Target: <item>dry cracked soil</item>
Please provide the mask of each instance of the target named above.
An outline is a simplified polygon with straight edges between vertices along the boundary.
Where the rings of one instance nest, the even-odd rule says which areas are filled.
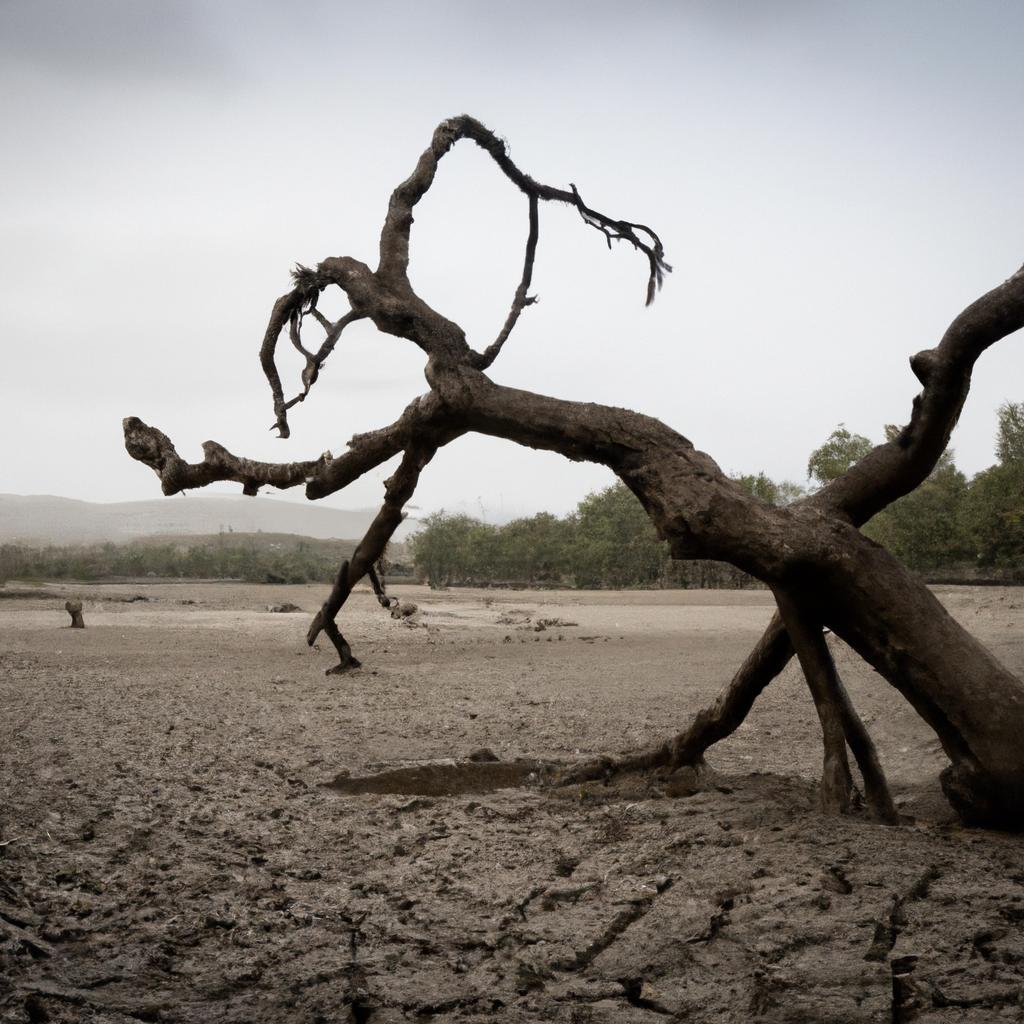
[[[152,583],[0,588],[0,1022],[253,1022],[545,1021],[576,1022],[979,1022],[1024,1020],[1024,861],[1021,837],[963,828],[954,821],[935,783],[944,761],[935,739],[900,697],[838,643],[837,664],[876,740],[905,821],[896,828],[818,814],[815,785],[821,758],[816,716],[794,667],[767,691],[739,732],[711,752],[709,779],[638,777],[564,788],[551,785],[551,766],[652,742],[673,733],[726,682],[771,615],[765,592],[546,593],[397,589],[420,609],[407,620],[391,619],[361,590],[343,611],[344,628],[364,666],[345,676],[326,676],[330,652],[305,647],[304,630],[323,595],[322,588]],[[1024,674],[1024,593],[994,588],[940,588],[941,599],[1013,670]],[[86,630],[67,629],[66,598],[84,600]],[[303,611],[272,614],[266,607],[291,603]]]

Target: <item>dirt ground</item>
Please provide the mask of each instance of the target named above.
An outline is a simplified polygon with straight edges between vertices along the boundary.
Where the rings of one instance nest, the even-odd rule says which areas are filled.
[[[770,597],[763,592],[545,593],[397,589],[421,610],[408,622],[392,620],[363,592],[344,609],[343,627],[364,667],[344,677],[323,675],[334,658],[304,645],[304,632],[325,588],[182,584],[28,588],[0,588],[0,1021],[390,1023],[404,1020],[612,1022],[981,1022],[1024,1019],[1024,840],[956,825],[936,786],[942,751],[899,696],[839,644],[836,660],[879,749],[906,823],[896,828],[816,812],[820,748],[814,710],[793,667],[763,695],[745,726],[709,755],[718,774],[704,787],[638,778],[564,788],[548,786],[546,764],[629,749],[671,735],[724,685],[771,615]],[[946,605],[1012,669],[1024,675],[1024,592],[991,588],[942,589]],[[84,599],[86,630],[70,630],[63,604],[70,595]],[[286,601],[303,612],[270,613],[266,606]],[[484,747],[501,760],[464,763]],[[403,769],[367,785],[360,777]]]

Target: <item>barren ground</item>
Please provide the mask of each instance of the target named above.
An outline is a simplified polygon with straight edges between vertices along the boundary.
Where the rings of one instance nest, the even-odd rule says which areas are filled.
[[[127,1022],[561,1021],[978,1022],[1024,1019],[1024,846],[1021,839],[954,824],[934,781],[944,762],[935,740],[897,694],[839,646],[838,665],[877,743],[906,822],[897,828],[819,816],[814,807],[820,752],[814,710],[793,667],[765,694],[740,732],[710,753],[718,778],[698,792],[677,780],[630,779],[558,790],[544,784],[544,767],[422,765],[488,748],[505,763],[524,757],[547,763],[627,750],[673,733],[727,681],[770,616],[770,597],[762,592],[551,593],[397,590],[421,606],[416,627],[390,619],[362,592],[344,609],[343,627],[365,667],[343,678],[322,674],[334,659],[304,646],[304,632],[325,588],[157,584],[45,588],[26,598],[0,589],[0,1020]],[[1024,594],[1013,590],[948,588],[942,599],[1012,669],[1024,675]],[[324,783],[397,768],[411,769],[377,785],[394,791],[348,795]],[[64,599],[83,596],[87,630],[65,629]],[[304,613],[269,614],[268,603],[299,604]]]

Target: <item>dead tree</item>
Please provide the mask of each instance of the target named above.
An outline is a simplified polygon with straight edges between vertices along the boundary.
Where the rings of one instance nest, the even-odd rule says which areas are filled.
[[[69,613],[71,620],[69,628],[85,628],[83,613],[83,606],[81,600],[68,600],[65,604],[65,610]]]
[[[912,356],[910,366],[921,385],[906,426],[823,490],[787,508],[773,508],[746,494],[686,438],[658,420],[624,409],[566,401],[500,385],[487,374],[526,307],[534,303],[530,291],[542,201],[568,204],[607,240],[630,245],[648,261],[647,304],[652,301],[668,268],[659,236],[645,225],[612,218],[588,206],[574,184],[565,190],[537,182],[513,164],[502,141],[469,115],[442,121],[409,177],[392,192],[381,236],[376,270],[350,256],[328,257],[314,269],[297,267],[292,288],[275,302],[259,356],[273,394],[277,430],[288,437],[288,410],[305,399],[347,325],[367,318],[381,331],[410,341],[424,351],[429,389],[388,426],[353,437],[342,455],[274,465],[237,457],[215,442],[205,442],[203,462],[187,464],[164,434],[133,417],[124,421],[127,451],[158,473],[165,495],[223,480],[237,481],[247,495],[266,485],[281,488],[304,486],[309,500],[332,494],[395,455],[403,457],[386,484],[383,504],[308,631],[310,645],[325,631],[340,654],[339,671],[357,664],[335,621],[354,584],[372,571],[429,461],[440,447],[471,431],[609,466],[637,496],[676,559],[722,559],[766,582],[777,599],[778,611],[767,631],[720,697],[675,738],[634,756],[576,766],[575,778],[593,777],[614,768],[701,765],[705,751],[741,723],[759,694],[796,653],[821,721],[825,753],[822,792],[824,806],[842,812],[852,801],[847,745],[860,766],[870,809],[883,821],[895,817],[889,792],[870,737],[850,702],[821,634],[827,626],[900,691],[937,734],[951,763],[941,776],[945,793],[965,822],[1024,827],[1024,686],[950,616],[929,590],[884,549],[864,537],[858,527],[925,479],[944,450],[967,395],[974,363],[986,348],[1024,325],[1024,267],[959,314],[936,347]],[[478,144],[527,200],[528,230],[522,274],[507,319],[495,340],[480,352],[468,345],[463,329],[417,297],[407,275],[413,210],[430,188],[442,157],[461,139]],[[300,392],[286,401],[275,362],[276,344],[284,331],[305,361]],[[350,311],[333,323],[316,308],[320,293],[333,285],[346,293]],[[303,339],[312,320],[326,335],[317,348]]]

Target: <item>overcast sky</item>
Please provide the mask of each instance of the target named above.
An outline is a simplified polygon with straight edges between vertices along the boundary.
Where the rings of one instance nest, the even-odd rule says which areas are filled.
[[[675,269],[654,307],[644,310],[645,261],[624,247],[612,251],[570,211],[544,207],[532,306],[491,372],[497,381],[562,397],[628,406],[663,418],[729,470],[804,481],[807,455],[839,423],[880,440],[884,423],[905,423],[916,385],[906,358],[936,343],[952,317],[1024,261],[1024,4],[1006,2],[821,2],[738,0],[695,2],[240,2],[152,0],[0,0],[0,107],[4,140],[0,197],[0,398],[4,411],[0,490],[110,501],[157,497],[158,480],[124,453],[119,421],[131,413],[164,430],[192,462],[208,437],[247,457],[285,461],[342,451],[351,434],[388,423],[425,387],[420,351],[361,323],[347,333],[306,405],[293,409],[290,441],[273,438],[271,400],[256,357],[268,314],[294,263],[347,254],[372,264],[389,192],[412,168],[438,120],[468,111],[506,138],[520,167],[550,185],[577,184],[589,205],[657,228]],[[464,143],[447,157],[414,226],[411,277],[420,294],[483,348],[502,324],[520,273],[527,204],[472,145]],[[467,437],[439,452],[413,500],[422,510],[461,509],[497,520],[545,509],[563,513],[611,474],[493,439]],[[1024,398],[1024,345],[1015,337],[983,356],[954,444],[960,468],[972,473],[991,463],[997,404]],[[341,508],[376,504],[387,466],[328,500]],[[286,392],[296,391],[298,366],[287,364]]]

